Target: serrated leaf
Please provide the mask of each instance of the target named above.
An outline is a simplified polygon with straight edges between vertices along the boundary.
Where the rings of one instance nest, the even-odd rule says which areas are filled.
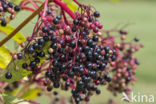
[[[11,61],[12,57],[9,51],[5,46],[1,46],[0,49],[0,69],[2,69],[6,68],[6,67],[9,63]]]
[[[7,35],[9,35],[14,29],[15,31],[15,28],[8,24],[7,23],[7,27],[6,25],[5,27],[0,25],[0,31],[6,34]],[[16,42],[21,43],[27,40],[26,39],[22,34],[23,33],[17,32],[15,36],[13,36],[13,38]]]
[[[78,10],[78,5],[72,0],[64,0],[62,1],[66,2],[68,7],[74,12],[77,10]]]
[[[29,90],[23,94],[22,98],[25,99],[33,99],[38,97],[38,93],[41,92],[41,89],[31,89]]]

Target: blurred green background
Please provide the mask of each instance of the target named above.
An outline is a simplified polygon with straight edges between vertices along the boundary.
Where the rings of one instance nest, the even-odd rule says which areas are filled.
[[[136,76],[138,80],[137,79],[137,83],[133,87],[133,92],[136,94],[140,93],[142,96],[143,94],[150,95],[154,95],[156,98],[156,45],[156,0],[104,0],[79,0],[80,2],[95,6],[96,9],[101,13],[101,17],[100,20],[103,24],[104,25],[104,29],[109,29],[113,27],[117,24],[120,23],[126,24],[127,23],[133,23],[133,25],[131,25],[127,28],[125,29],[129,30],[129,34],[128,39],[132,39],[136,36],[140,38],[141,39],[139,40],[145,44],[145,48],[141,49],[136,55],[140,61],[140,66],[138,67]],[[88,104],[105,104],[109,98],[112,98],[116,100],[120,104],[128,104],[128,103],[121,101],[122,96],[120,93],[117,98],[116,96],[115,99],[111,93],[107,91],[105,87],[101,87],[102,91],[102,94],[98,96],[91,97],[91,102]],[[21,23],[22,19],[23,20],[31,13],[22,12],[23,15],[19,15],[16,17],[16,21],[11,22],[12,26],[16,26]],[[27,26],[21,30],[23,34],[27,35],[31,35],[33,26],[34,26],[36,18],[31,23],[27,24]],[[42,104],[50,104],[47,102],[49,102],[48,98],[44,97],[42,97],[38,99],[35,99],[40,102]],[[61,92],[59,92],[60,94],[65,95],[69,95],[69,93]],[[146,103],[130,103],[133,104],[149,104],[145,102]],[[10,45],[11,41],[6,44]],[[116,1],[121,1],[119,2]]]

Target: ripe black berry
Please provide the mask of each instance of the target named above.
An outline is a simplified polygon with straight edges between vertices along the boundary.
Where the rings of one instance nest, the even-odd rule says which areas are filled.
[[[36,57],[38,58],[34,58],[36,59],[34,60],[36,63],[40,63],[40,58]]]
[[[45,55],[45,54],[42,50],[39,54],[39,57],[44,57]]]
[[[55,17],[59,20],[61,20],[61,16],[59,16]]]
[[[51,46],[51,48],[56,49],[57,49],[57,43],[53,43]]]
[[[18,12],[19,10],[20,12],[20,6],[16,6],[15,5],[14,10]]]
[[[52,91],[52,87],[47,87],[47,91],[50,91],[48,92]]]
[[[9,72],[8,71],[5,75],[6,79],[11,79],[12,78],[12,74]]]
[[[106,66],[106,64],[105,63],[101,63],[100,65],[100,69],[104,69]]]
[[[136,36],[134,40],[137,42],[139,41],[139,38],[137,37]]]
[[[38,43],[34,43],[33,46],[34,49],[38,49],[39,45]]]
[[[109,75],[105,75],[105,77],[104,77],[107,82],[110,82],[111,81],[111,77]]]
[[[17,53],[17,57],[18,59],[22,59],[23,57],[22,53]]]
[[[27,63],[23,63],[22,66],[23,69],[26,69],[28,67]]]
[[[38,44],[43,45],[45,42],[46,41],[42,38],[41,37],[38,41]]]
[[[1,26],[6,26],[7,24],[5,19],[2,19],[1,22]]]
[[[66,69],[66,65],[64,64],[62,64],[60,68],[62,69],[60,70],[65,70]]]
[[[50,78],[52,74],[50,71],[47,71],[45,74],[45,76]]]
[[[48,35],[53,35],[54,31],[53,33],[53,30],[49,30],[48,33]]]
[[[55,28],[57,27],[53,26],[48,27],[51,29],[49,30],[55,31],[57,29]]]
[[[101,50],[102,49],[98,48],[97,47],[96,52],[100,54]]]
[[[116,55],[116,50],[113,50],[113,54]]]
[[[56,36],[52,36],[51,38],[52,42],[57,42],[57,37]]]
[[[74,76],[74,72],[73,71],[69,71],[68,74],[68,76],[72,78]]]
[[[89,45],[90,47],[93,42],[93,40],[92,39],[88,39],[87,43],[88,47]]]
[[[72,22],[76,25],[80,24],[79,23],[79,20],[77,19],[76,19]]]
[[[36,66],[36,62],[35,61],[31,61],[29,66],[31,67],[35,67]]]
[[[88,34],[84,31],[83,30],[82,34],[84,37]]]
[[[73,40],[70,44],[70,47],[75,48],[76,44],[75,40],[74,42]]]
[[[110,49],[109,47],[105,47],[106,54],[107,53],[108,53]]]
[[[101,14],[97,11],[95,11],[94,14],[95,17],[99,17],[100,15]]]
[[[105,58],[107,59],[111,56],[108,54],[109,53],[105,54]]]
[[[96,94],[100,94],[101,92],[98,88],[96,91]]]
[[[9,7],[5,4],[2,5],[4,12],[6,12],[8,8]]]
[[[60,100],[57,96],[55,99],[56,103],[57,102]]]
[[[54,95],[58,95],[58,92],[54,91],[53,93]]]
[[[93,36],[93,41],[97,42],[99,39],[100,38],[96,35],[97,36]]]
[[[53,21],[54,24],[58,24],[59,23],[59,19],[55,18]]]
[[[36,51],[34,49],[31,45],[28,49],[28,53],[32,54],[33,53]]]
[[[58,82],[54,82],[53,86],[55,87],[53,88],[59,88],[60,87],[60,83]]]
[[[53,61],[53,66],[56,67],[58,66],[58,61],[56,60]]]
[[[11,8],[13,8],[13,4],[10,2],[9,1],[8,6]]]
[[[49,15],[53,12],[51,10],[47,10],[47,14]]]
[[[111,58],[112,61],[115,61],[116,57],[115,55],[112,55]]]
[[[73,26],[72,28],[72,32],[76,32],[77,30],[76,26]]]
[[[43,33],[47,33],[48,31],[48,27],[43,27],[42,30]]]
[[[48,36],[44,36],[43,38],[46,42],[50,39],[49,38]]]

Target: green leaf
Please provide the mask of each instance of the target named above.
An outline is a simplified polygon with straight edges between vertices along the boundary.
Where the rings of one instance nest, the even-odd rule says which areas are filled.
[[[2,94],[4,102],[4,104],[13,104],[13,101],[17,99],[15,96],[11,96],[4,94]]]
[[[20,81],[18,80],[24,79],[22,78],[32,73],[31,71],[28,71],[22,68],[22,64],[26,61],[22,60],[16,60],[15,62],[11,62],[9,66],[8,65],[8,69],[5,69],[0,77],[0,79],[1,81],[10,82],[10,83],[16,81]],[[5,73],[7,73],[8,71],[9,68],[9,71],[12,75],[12,78],[10,79],[6,79],[5,77]],[[17,71],[16,69],[15,71],[15,67],[18,67]]]
[[[28,102],[23,100],[23,99],[13,96],[12,96],[5,94],[0,94],[1,97],[2,95],[3,99],[3,104],[14,104],[21,101],[23,102],[19,103],[17,104],[31,104]]]
[[[62,1],[66,2],[68,7],[74,12],[77,10],[78,10],[78,5],[72,0],[64,0]]]
[[[33,99],[38,97],[38,93],[41,92],[41,89],[38,89],[34,88],[36,89],[31,89],[24,93],[22,97],[24,99]]]
[[[9,63],[11,61],[12,57],[9,50],[4,46],[1,46],[0,49],[0,69],[2,69],[6,68],[6,67]]]
[[[10,83],[16,81],[20,81],[18,80],[24,79],[22,78],[32,73],[32,71],[28,71],[22,68],[22,64],[26,62],[26,63],[30,63],[30,59],[28,58],[32,58],[30,56],[26,56],[26,58],[24,59],[19,60],[15,60],[15,61],[10,63],[7,69],[6,68],[0,76],[0,79],[1,81],[10,82]],[[52,42],[47,42],[44,47],[43,50],[45,53],[46,54],[47,54],[47,50],[49,47],[51,43]],[[8,72],[8,69],[11,74],[12,72],[12,78],[10,79],[6,79],[5,77],[5,73]],[[45,56],[44,58],[40,58],[40,62],[39,65],[41,65],[45,59]],[[17,69],[19,70],[15,70],[15,67],[19,68]]]
[[[75,2],[71,2],[66,5],[74,12],[77,10],[78,10],[78,6]]]
[[[4,27],[0,25],[0,31],[8,35],[14,30],[15,30],[15,28],[8,24],[6,24],[8,25]],[[18,33],[14,36],[13,37],[13,38],[16,42],[21,43],[27,40],[26,39],[20,32],[16,32]]]

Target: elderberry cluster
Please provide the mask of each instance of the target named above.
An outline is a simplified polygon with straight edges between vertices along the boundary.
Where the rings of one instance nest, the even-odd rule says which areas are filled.
[[[17,12],[21,11],[20,10],[20,6],[16,5],[12,4],[14,3],[9,2],[6,0],[0,0],[0,16],[1,26],[6,26],[7,24],[7,19],[9,19],[10,20],[15,18],[16,11]],[[8,15],[6,13],[10,14],[8,18]]]
[[[102,36],[100,30],[103,27],[97,19],[101,15],[96,10],[92,15],[91,12],[87,12],[87,14],[79,15],[77,12],[77,16],[70,25],[64,23],[64,19],[60,16],[55,17],[53,13],[47,12],[47,17],[51,16],[51,20],[44,20],[38,29],[40,30],[31,37],[28,37],[28,43],[24,49],[24,54],[20,53],[17,53],[17,59],[29,58],[29,60],[22,64],[22,68],[33,72],[34,75],[39,74],[44,71],[45,75],[45,79],[41,79],[45,82],[44,83],[48,80],[52,82],[46,84],[48,92],[52,90],[52,88],[58,88],[60,87],[64,90],[72,89],[72,96],[77,104],[78,103],[83,100],[84,101],[89,101],[89,97],[93,94],[90,92],[94,92],[97,94],[101,93],[97,86],[100,85],[105,85],[106,83],[111,81],[111,77],[109,75],[106,68],[110,61],[115,61],[116,57],[116,52],[114,49],[107,46],[103,46],[101,43]],[[47,67],[43,70],[42,66],[44,63],[48,63]],[[46,58],[46,62],[42,60]]]

